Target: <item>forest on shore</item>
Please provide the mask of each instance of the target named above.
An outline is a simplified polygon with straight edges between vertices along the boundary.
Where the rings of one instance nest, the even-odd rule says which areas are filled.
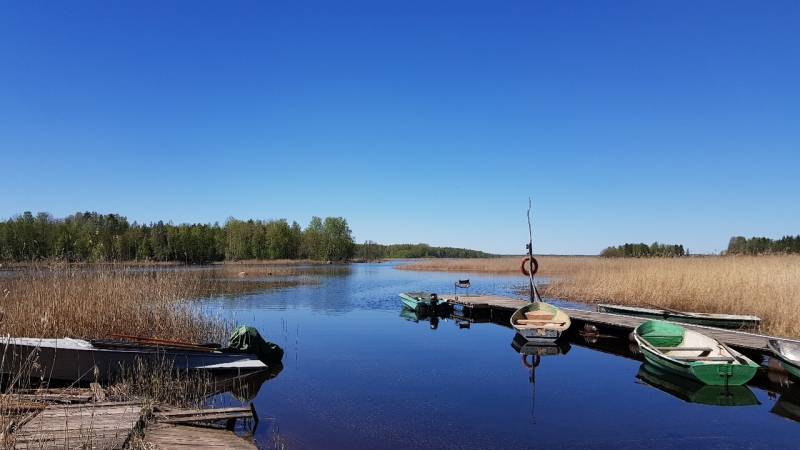
[[[60,260],[70,262],[146,261],[200,264],[221,261],[252,260],[303,259],[323,261],[372,260],[396,258],[475,258],[492,256],[480,251],[448,247],[436,247],[425,244],[406,244],[384,245],[369,241],[356,245],[346,218],[338,217],[313,217],[305,228],[286,219],[272,220],[242,220],[230,218],[223,224],[174,224],[161,221],[147,224],[130,223],[125,216],[117,214],[100,214],[96,212],[79,212],[63,218],[56,218],[47,212],[25,213],[0,222],[0,261]]]
[[[116,214],[99,214],[95,212],[81,212],[59,219],[43,211],[36,215],[27,212],[0,223],[0,261],[25,261],[55,259],[74,262],[137,261],[173,261],[196,264],[227,260],[268,259],[306,259],[326,261],[343,261],[353,257],[355,246],[351,230],[343,217],[313,217],[304,229],[296,222],[289,223],[286,219],[274,220],[239,220],[231,217],[223,224],[174,224],[161,221],[149,224],[129,223],[126,217]]]
[[[388,259],[429,258],[486,258],[495,256],[485,252],[463,248],[447,247],[437,247],[422,243],[414,244],[396,244],[384,245],[371,241],[367,241],[362,244],[357,244],[355,254],[356,259],[369,261],[373,260]]]
[[[642,243],[628,243],[614,247],[608,247],[601,251],[600,256],[605,257],[635,257],[639,258],[644,257],[679,257],[688,255],[688,251],[684,249],[683,245],[665,244],[655,242],[649,245]]]
[[[787,235],[775,240],[764,237],[753,237],[748,239],[741,236],[736,236],[731,238],[725,254],[734,255],[749,255],[772,254],[800,254],[800,235],[794,236]]]
[[[728,246],[723,255],[756,255],[779,254],[800,254],[800,235],[795,236],[787,235],[777,239],[772,239],[764,237],[755,237],[747,238],[740,236],[735,236],[730,238]],[[662,244],[655,242],[649,246],[643,243],[634,244],[628,243],[614,247],[608,247],[601,251],[600,256],[605,257],[674,257],[689,256],[689,251],[681,245]]]

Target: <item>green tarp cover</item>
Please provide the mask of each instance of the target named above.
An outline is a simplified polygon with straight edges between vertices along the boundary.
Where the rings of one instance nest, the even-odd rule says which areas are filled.
[[[234,330],[229,340],[229,348],[234,351],[242,353],[254,354],[262,361],[267,364],[281,361],[284,352],[278,345],[264,340],[255,328],[247,326],[240,326]]]

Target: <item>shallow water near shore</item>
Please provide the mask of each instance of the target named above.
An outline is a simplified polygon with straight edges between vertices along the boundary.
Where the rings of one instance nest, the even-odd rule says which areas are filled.
[[[561,448],[669,448],[699,445],[703,448],[795,448],[800,432],[800,394],[797,387],[780,387],[763,370],[750,386],[737,390],[710,390],[644,371],[626,339],[602,338],[592,345],[577,335],[559,350],[545,349],[537,367],[530,369],[533,357],[521,358],[518,345],[512,347],[515,331],[501,323],[474,323],[465,329],[452,318],[433,320],[403,310],[397,293],[405,291],[452,293],[456,278],[471,278],[474,292],[508,295],[525,282],[523,278],[469,274],[397,271],[391,264],[358,264],[311,271],[320,283],[237,297],[199,300],[211,311],[257,327],[265,338],[281,345],[285,351],[282,373],[263,384],[253,401],[262,419],[255,432],[259,446],[300,448],[521,448],[554,446]]]

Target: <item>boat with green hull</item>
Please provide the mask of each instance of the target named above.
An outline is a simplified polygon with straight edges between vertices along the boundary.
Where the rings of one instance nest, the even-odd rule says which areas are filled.
[[[768,343],[768,347],[781,363],[782,367],[792,376],[796,379],[800,381],[800,343],[775,339],[771,339]]]
[[[632,316],[655,320],[660,320],[729,329],[737,329],[756,328],[760,323],[761,319],[758,316],[687,312],[667,309],[656,309],[618,305],[600,304],[596,307],[599,312]]]
[[[686,402],[718,406],[751,406],[760,404],[754,393],[745,385],[735,386],[707,385],[660,369],[648,363],[643,363],[636,377],[645,384]]]
[[[437,294],[433,293],[419,292],[410,292],[408,293],[400,293],[399,295],[404,306],[415,311],[438,311],[450,309],[450,305],[444,300],[439,298]]]
[[[745,384],[753,378],[758,368],[757,364],[745,356],[713,338],[670,322],[660,321],[648,321],[635,328],[633,335],[646,361],[660,369],[709,385],[726,385],[733,386]]]

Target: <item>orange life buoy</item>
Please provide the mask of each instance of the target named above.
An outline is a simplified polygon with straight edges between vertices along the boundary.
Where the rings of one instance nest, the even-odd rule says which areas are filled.
[[[538,271],[538,261],[534,258],[529,257],[525,257],[522,261],[521,266],[521,271],[523,275],[527,277],[531,275],[527,269],[528,261],[532,261],[533,265],[533,274],[536,274]]]

